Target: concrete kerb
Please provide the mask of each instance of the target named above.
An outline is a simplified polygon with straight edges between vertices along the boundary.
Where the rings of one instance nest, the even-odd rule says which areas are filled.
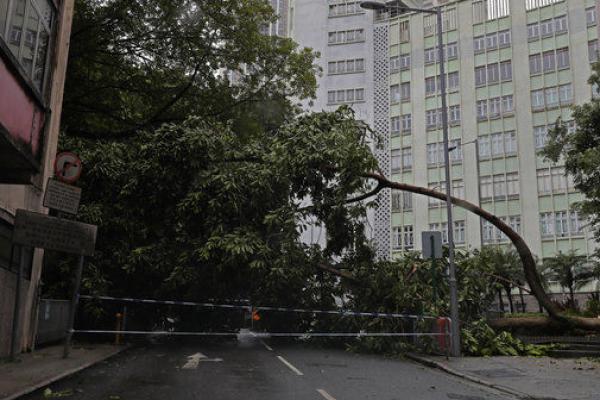
[[[116,349],[112,352],[103,356],[96,360],[91,361],[74,368],[65,371],[55,376],[38,383],[32,385],[18,392],[2,398],[0,400],[15,400],[21,397],[29,394],[68,377],[72,375],[110,358],[132,347],[127,345]]]
[[[495,389],[496,390],[516,397],[523,400],[551,400],[553,399],[543,398],[543,399],[512,389],[508,387],[492,383],[474,376],[460,372],[442,363],[417,354],[409,353],[404,356],[411,360],[431,368],[438,369],[449,374],[474,383]]]

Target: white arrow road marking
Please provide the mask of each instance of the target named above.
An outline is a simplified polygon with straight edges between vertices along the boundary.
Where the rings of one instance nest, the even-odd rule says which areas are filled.
[[[295,367],[281,356],[277,356],[278,359],[283,363],[291,370],[295,373],[300,376],[305,375]]]
[[[337,400],[332,396],[323,389],[317,389],[317,391],[321,396],[327,400]]]
[[[209,358],[205,355],[201,353],[196,353],[187,357],[188,359],[186,363],[182,368],[183,369],[197,369],[199,363],[202,362],[221,362],[224,360],[221,358]]]

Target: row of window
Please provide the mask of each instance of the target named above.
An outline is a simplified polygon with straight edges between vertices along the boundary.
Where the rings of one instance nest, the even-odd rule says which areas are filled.
[[[548,19],[538,22],[531,23],[527,25],[528,36],[528,40],[532,41],[537,40],[541,38],[553,36],[555,34],[562,34],[568,32],[568,20],[566,15],[562,15],[554,18]]]
[[[477,144],[479,148],[479,157],[480,159],[492,157],[511,156],[517,154],[517,140],[515,131],[509,131],[505,132],[494,133],[484,136],[480,136],[477,140]]]
[[[401,116],[391,117],[390,122],[391,136],[397,136],[401,134],[406,135],[410,134],[412,129],[412,114],[405,114]]]
[[[560,211],[556,212],[540,213],[540,228],[542,237],[548,237],[553,236],[564,237],[582,235],[583,233],[584,223],[577,211]]]
[[[534,9],[543,7],[547,6],[564,1],[565,0],[526,0],[526,10],[529,11]]]
[[[515,173],[500,174],[489,176],[484,176],[480,177],[480,196],[481,200],[502,199],[513,197],[518,197],[520,192],[519,185],[519,176],[517,172],[513,172]]]
[[[579,236],[584,233],[584,222],[576,211],[557,211],[559,212],[540,213],[540,226],[542,237],[549,237],[556,236],[560,237]],[[392,228],[392,245],[394,250],[412,250],[414,247],[414,228],[411,224]],[[508,237],[495,226],[488,221],[482,221],[482,237],[485,244],[508,242]],[[454,221],[454,243],[461,244],[466,242],[466,226],[465,221]],[[513,215],[499,218],[508,225],[517,233],[521,233],[522,227],[520,215]],[[444,223],[433,223],[429,224],[429,230],[434,231],[438,231],[442,233],[442,243],[448,244],[448,225],[445,221]]]
[[[425,92],[426,96],[432,95],[441,92],[441,74],[436,77],[429,77],[425,78]],[[460,78],[458,72],[451,72],[446,75],[446,87],[448,91],[457,90],[460,86]]]
[[[412,199],[413,199],[412,193],[398,190],[393,190],[391,194],[392,208],[392,212],[412,211],[413,207],[413,203]]]
[[[436,110],[427,110],[425,115],[426,119],[426,129],[429,130],[438,129],[442,127],[443,119],[442,110],[441,108]],[[460,125],[461,119],[461,112],[460,105],[454,105],[448,107],[448,125]]]
[[[484,100],[477,101],[476,106],[477,117],[479,121],[480,120],[498,118],[501,116],[505,116],[510,115],[514,112],[513,95],[505,95],[507,96],[496,97]]]
[[[328,63],[328,74],[337,74],[350,73],[365,72],[365,61],[363,57],[358,59],[350,59],[346,60],[332,61]]]
[[[465,221],[454,221],[454,236],[453,236],[455,244],[461,244],[465,243],[466,237],[466,226]],[[442,244],[448,244],[448,225],[448,222],[438,223],[429,224],[429,231],[437,231],[441,232],[442,240]]]
[[[329,32],[328,37],[328,44],[332,45],[333,44],[344,44],[351,43],[360,42],[365,40],[365,34],[364,29],[352,29],[354,30],[337,31]]]
[[[443,142],[437,143],[431,143],[427,144],[427,165],[437,165],[445,163],[445,154]],[[449,141],[449,148],[453,148],[449,152],[449,158],[452,163],[461,162],[463,158],[461,143],[461,139],[457,139]]]
[[[4,1],[0,2],[0,39],[5,42],[26,75],[40,92],[44,92],[44,82],[47,74],[50,37],[55,17],[54,6],[50,0],[20,0],[11,2]]]
[[[539,126],[535,126],[533,129],[536,149],[540,149],[544,148],[547,143],[548,139],[548,131],[554,128],[554,124],[550,126],[543,125]],[[575,132],[576,127],[575,122],[573,120],[565,122],[569,133]]]
[[[394,173],[401,170],[409,170],[412,168],[413,162],[412,152],[412,148],[408,147],[400,149],[395,149],[391,151],[391,168]]]
[[[563,193],[567,191],[573,191],[575,188],[573,177],[570,175],[566,174],[564,167],[557,167],[553,168],[537,169],[537,179],[538,193],[540,194]]]
[[[410,69],[411,63],[411,55],[408,53],[404,54],[402,54],[398,56],[394,56],[390,57],[390,71],[392,72],[396,72],[400,70],[405,70]]]
[[[340,104],[358,102],[365,100],[364,93],[364,88],[355,88],[357,89],[334,90],[328,91],[328,104]]]
[[[443,46],[444,58],[445,61],[453,60],[458,58],[458,42],[453,42],[447,44]],[[424,64],[431,64],[439,61],[439,52],[437,47],[432,47],[424,50]]]
[[[502,62],[489,64],[481,66],[475,68],[475,85],[479,87],[488,84],[494,84],[500,82],[508,81],[512,80],[512,64],[511,60]]]
[[[393,103],[401,102],[406,102],[410,101],[411,95],[410,82],[404,82],[404,83],[392,85],[390,87],[390,101]]]
[[[476,24],[508,16],[510,15],[510,0],[473,0],[472,8],[473,14],[473,22]]]
[[[484,243],[487,244],[507,242],[509,240],[507,236],[495,226],[488,221],[482,221],[482,238]],[[520,233],[521,231],[521,215],[514,215],[512,216],[508,216],[500,217],[501,220],[512,228],[515,232]]]
[[[573,93],[572,86],[570,83],[563,85],[536,90],[531,91],[531,106],[533,111],[543,110],[547,108],[554,108],[559,106],[572,104],[573,100]]]
[[[464,182],[461,178],[457,180],[453,180],[452,185],[452,191],[451,195],[458,198],[465,199],[465,189]],[[445,180],[440,182],[430,182],[428,186],[430,190],[431,189],[444,194],[446,193],[446,184]],[[441,207],[446,205],[445,201],[432,197],[428,197],[428,204],[430,208]]]
[[[329,17],[343,16],[357,14],[365,12],[360,6],[360,1],[343,1],[336,4],[329,4]]]
[[[510,47],[512,42],[512,36],[510,30],[504,30],[492,33],[485,35],[478,36],[474,38],[474,50],[475,54],[483,53],[487,50],[495,50],[499,48],[503,48]]]
[[[455,30],[457,27],[457,10],[453,8],[454,9],[448,9],[443,11],[442,16],[442,32],[445,32]],[[428,14],[423,16],[424,36],[430,36],[436,34],[437,19],[437,15],[432,14]]]
[[[570,61],[569,48],[562,48],[560,49],[552,50],[537,54],[530,55],[529,60],[530,74],[533,75],[543,73],[552,72],[556,70],[568,69],[570,66]]]

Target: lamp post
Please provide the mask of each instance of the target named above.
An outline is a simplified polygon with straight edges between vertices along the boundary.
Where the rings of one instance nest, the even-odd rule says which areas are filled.
[[[422,13],[436,15],[437,19],[437,29],[438,49],[440,68],[440,78],[441,88],[443,141],[445,158],[446,196],[447,219],[448,227],[449,271],[450,307],[450,316],[452,321],[451,328],[451,338],[452,350],[451,354],[456,357],[460,356],[460,330],[456,273],[456,268],[454,260],[454,227],[452,215],[451,189],[452,187],[449,156],[449,143],[448,120],[447,97],[445,67],[442,26],[442,9],[440,6],[430,9],[424,9],[408,7],[402,0],[396,0],[388,2],[371,0],[372,1],[362,1],[360,4],[361,8],[375,10],[395,9],[400,14],[408,12]]]

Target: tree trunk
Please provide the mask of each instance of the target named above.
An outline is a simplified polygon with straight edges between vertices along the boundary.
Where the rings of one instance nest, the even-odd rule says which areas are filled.
[[[574,287],[572,286],[569,287],[570,300],[571,306],[573,310],[577,310],[576,303],[575,304]]]
[[[524,296],[524,292],[522,288],[520,286],[519,289],[519,295],[521,300],[522,308],[522,313],[526,313],[526,305]]]
[[[502,290],[500,289],[498,289],[498,293],[499,307],[501,312],[504,313],[505,311],[503,299],[502,294]]]
[[[513,301],[510,287],[505,287],[505,291],[506,291],[509,303],[510,312],[512,315],[515,311],[514,310],[514,305]]]

